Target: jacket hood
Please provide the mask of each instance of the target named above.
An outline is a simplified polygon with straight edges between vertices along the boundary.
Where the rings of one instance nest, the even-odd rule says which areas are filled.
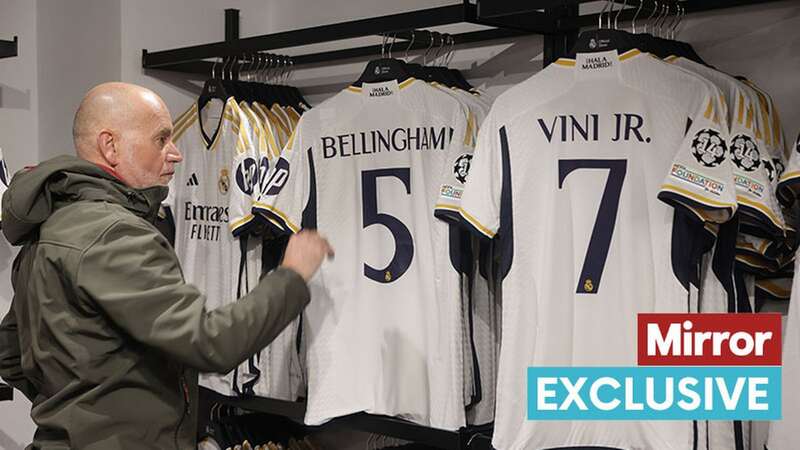
[[[143,189],[133,189],[97,165],[76,157],[64,155],[46,161],[32,168],[23,170],[16,173],[2,199],[2,232],[13,245],[20,245],[31,239],[39,228],[54,212],[60,208],[79,201],[103,201],[122,205],[135,214],[152,222],[155,218],[161,203],[166,197],[168,189],[164,185]]]

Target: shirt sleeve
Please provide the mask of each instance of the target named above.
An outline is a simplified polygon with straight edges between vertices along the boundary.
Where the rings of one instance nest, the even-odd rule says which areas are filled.
[[[460,221],[459,211],[464,188],[472,163],[477,131],[477,122],[475,116],[471,111],[459,108],[454,119],[454,136],[449,146],[444,166],[435,206],[434,215],[441,219],[455,223]]]
[[[660,189],[658,198],[674,207],[687,210],[704,222],[724,223],[729,220],[737,209],[736,192],[729,149],[729,133],[722,120],[725,109],[719,102],[720,95],[708,87],[689,113],[687,119],[687,130],[675,155],[669,171]]]
[[[469,177],[460,196],[460,205],[458,212],[464,223],[476,234],[490,238],[494,237],[500,226],[501,201],[502,185],[504,178],[510,175],[504,172],[510,168],[503,166],[504,155],[508,152],[507,141],[505,137],[505,128],[498,127],[491,113],[485,120],[478,134],[473,159],[472,157]]]
[[[307,154],[312,151],[312,146],[305,144],[303,118],[298,126],[290,137],[284,150],[261,184],[259,198],[254,205],[254,211],[265,218],[273,224],[278,223],[284,232],[297,233],[302,225],[303,210],[307,207],[310,190],[310,183],[314,175],[313,161]]]
[[[770,170],[774,170],[770,152],[756,134],[757,122],[754,118],[757,106],[744,92],[739,92],[734,102],[730,127],[729,153],[732,164],[738,207],[742,213],[743,223],[774,236],[782,236],[784,232],[784,219],[777,200]]]
[[[219,183],[227,184],[229,192],[228,204],[229,210],[229,227],[234,236],[242,234],[253,221],[254,194],[258,185],[259,175],[259,146],[262,139],[255,126],[248,116],[236,102],[231,97],[226,108],[230,108],[233,118],[234,124],[233,128],[237,135],[237,142],[231,166],[232,174],[228,173],[222,174]]]
[[[785,171],[780,175],[778,187],[778,196],[782,203],[790,207],[793,204],[800,191],[800,136],[799,134],[793,150],[791,151]]]
[[[173,357],[179,362],[200,371],[226,373],[270,343],[302,310],[311,298],[302,277],[288,269],[280,268],[265,276],[253,290],[236,301],[210,311],[205,309],[205,298],[194,285],[185,282],[176,257],[167,242],[151,227],[122,220],[109,227],[82,256],[73,276],[77,298],[93,310],[100,310],[134,340]]]

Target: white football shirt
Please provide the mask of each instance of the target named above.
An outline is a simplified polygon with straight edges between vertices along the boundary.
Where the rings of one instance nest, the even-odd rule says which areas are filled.
[[[224,105],[214,99],[199,112],[196,103],[174,123],[173,140],[184,156],[183,162],[177,165],[165,203],[171,210],[175,224],[175,247],[186,281],[198,286],[206,296],[206,308],[211,310],[235,300],[255,286],[259,279],[260,265],[260,243],[258,239],[246,239],[246,249],[242,249],[243,241],[236,236],[244,236],[253,219],[252,210],[253,193],[258,184],[260,159],[257,138],[240,107],[232,97]],[[231,395],[249,379],[246,368],[241,367],[234,384],[234,374],[200,374],[201,384],[225,395]]]
[[[576,60],[561,59],[499,97],[480,131],[471,172],[461,200],[461,216],[478,232],[502,241],[503,314],[494,444],[497,449],[533,449],[566,446],[599,445],[624,448],[691,449],[691,422],[664,422],[528,421],[526,417],[526,368],[530,366],[633,366],[636,358],[636,314],[640,312],[688,312],[692,266],[686,258],[705,221],[725,222],[736,209],[736,194],[727,147],[727,129],[720,121],[719,91],[704,80],[636,50],[618,55],[616,51],[578,55]]]
[[[456,429],[464,425],[461,347],[461,312],[458,274],[450,252],[451,226],[432,215],[437,200],[458,192],[466,174],[462,162],[472,156],[467,133],[467,113],[456,100],[421,81],[410,79],[348,88],[304,114],[264,187],[255,210],[282,222],[286,229],[295,232],[302,228],[317,229],[328,238],[336,252],[335,261],[325,261],[310,285],[313,300],[304,311],[302,337],[307,343],[308,401],[305,422],[315,426],[336,417],[362,411],[401,417],[437,428]]]
[[[755,92],[741,81],[729,75],[709,67],[681,57],[671,57],[666,60],[712,82],[724,95],[723,101],[727,106],[726,122],[729,128],[730,141],[729,146],[737,191],[737,201],[741,212],[758,227],[768,234],[783,237],[784,220],[775,194],[775,190],[768,171],[772,163],[772,156],[761,134],[757,132],[758,102]]]
[[[798,445],[798,424],[800,424],[800,391],[797,387],[797,381],[800,377],[800,277],[795,276],[789,306],[789,311],[783,339],[782,370],[782,386],[781,391],[782,419],[770,423],[767,445],[768,450],[785,450],[796,449]],[[800,267],[800,263],[796,259],[794,273],[797,274]]]

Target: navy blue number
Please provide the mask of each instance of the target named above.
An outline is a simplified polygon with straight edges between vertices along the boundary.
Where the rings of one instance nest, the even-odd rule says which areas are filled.
[[[602,275],[607,258],[615,226],[621,193],[627,168],[627,160],[583,159],[576,159],[572,160],[559,160],[559,189],[561,189],[564,181],[569,174],[578,169],[608,169],[608,176],[587,250],[580,276],[577,285],[576,293],[594,294],[598,292]]]
[[[397,280],[406,272],[410,265],[414,254],[413,238],[408,228],[397,218],[388,214],[378,212],[377,201],[377,179],[381,177],[394,177],[402,181],[408,194],[410,194],[410,168],[392,168],[363,171],[361,175],[362,189],[363,228],[378,224],[385,226],[392,233],[395,243],[395,253],[389,264],[384,269],[376,269],[365,263],[364,268],[364,275],[370,279],[382,283],[389,283]]]

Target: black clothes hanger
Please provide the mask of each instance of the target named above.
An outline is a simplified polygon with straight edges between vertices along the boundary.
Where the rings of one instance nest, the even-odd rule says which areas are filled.
[[[198,113],[202,112],[203,108],[212,100],[217,99],[221,100],[224,104],[230,97],[234,96],[231,85],[228,80],[223,80],[226,63],[224,64],[220,73],[220,77],[215,77],[215,64],[212,68],[212,77],[205,82],[204,87],[197,101],[198,107]],[[223,119],[223,114],[220,114],[219,120],[211,136],[206,133],[202,118],[198,121],[201,133],[204,137],[206,146],[210,147],[215,140],[218,133],[221,127]]]
[[[212,68],[211,77],[205,83],[198,100],[198,110],[202,110],[205,105],[212,99],[219,99],[225,102],[230,95],[225,86],[222,79],[215,76],[216,62]]]
[[[637,41],[632,34],[622,30],[604,29],[593,30],[582,32],[579,36],[570,54],[574,58],[577,53],[590,53],[614,50],[621,54],[633,49],[639,48]]]
[[[389,47],[388,56],[384,49],[389,36],[384,36],[381,52],[381,58],[370,61],[365,68],[361,75],[352,85],[361,87],[365,83],[377,83],[395,80],[399,83],[413,77],[409,72],[407,63],[399,59],[391,58],[391,46]]]
[[[404,81],[411,77],[406,66],[405,62],[398,59],[390,58],[380,58],[369,62],[359,78],[352,84],[359,87],[366,83],[375,83],[384,82],[392,80],[396,80],[400,82]]]
[[[459,70],[455,69],[448,69],[451,73],[456,81],[456,87],[466,91],[473,91],[475,88],[470,84]]]

